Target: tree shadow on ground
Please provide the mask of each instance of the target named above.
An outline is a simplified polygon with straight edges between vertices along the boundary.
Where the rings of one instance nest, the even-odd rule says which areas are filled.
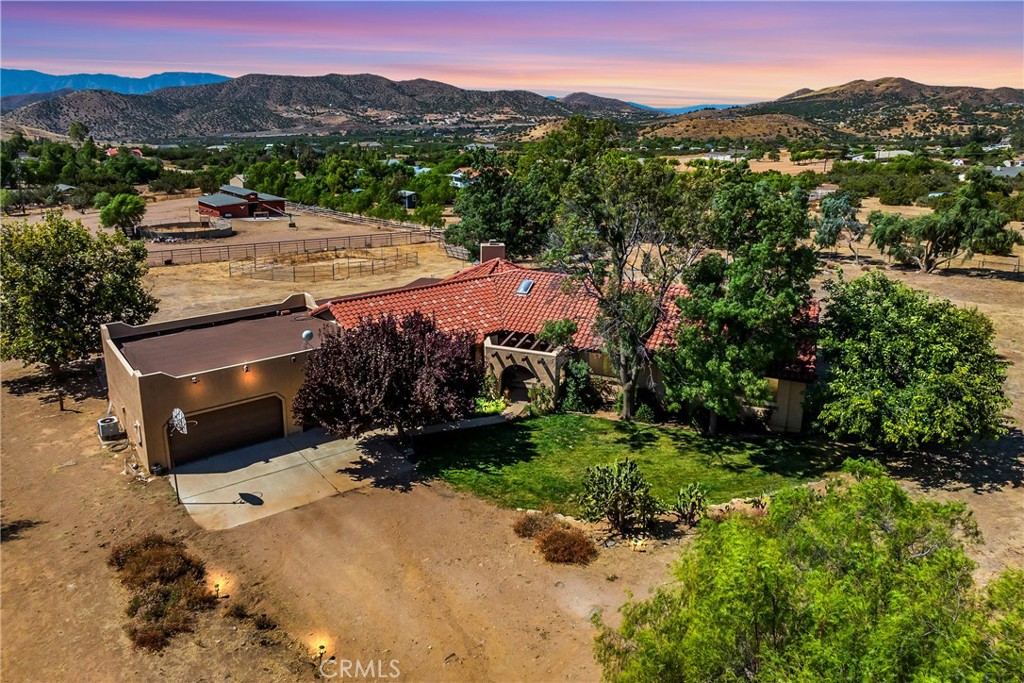
[[[749,443],[757,446],[750,454],[750,463],[766,472],[779,475],[786,478],[800,478],[819,479],[830,473],[840,470],[845,459],[863,456],[863,450],[855,446],[811,438],[773,436],[753,440]]]
[[[348,466],[335,470],[340,474],[344,474],[359,482],[368,482],[371,487],[403,492],[408,492],[420,478],[415,468],[403,452],[403,448],[397,441],[381,435],[377,435],[361,440],[357,446],[360,456]]]
[[[925,452],[881,454],[879,457],[893,476],[915,482],[925,490],[932,489],[958,490],[968,488],[977,493],[995,492],[1008,488],[1024,488],[1024,432],[1014,427],[1009,433],[998,440],[974,444],[958,449],[944,449]]]
[[[652,445],[658,441],[663,431],[656,426],[637,422],[618,420],[613,423],[613,428],[616,433],[615,443],[627,446],[631,449],[636,450]]]
[[[90,398],[99,399],[106,399],[106,391],[99,378],[99,365],[91,361],[82,361],[68,366],[59,378],[54,378],[44,369],[38,369],[33,373],[13,379],[5,379],[4,385],[9,393],[14,396],[36,396],[42,404],[55,404],[59,402],[59,397],[61,390],[66,398],[78,403]]]
[[[22,538],[22,534],[26,531],[44,523],[38,520],[24,519],[17,519],[1,523],[0,526],[0,542],[6,542]]]
[[[802,478],[819,478],[840,469],[844,458],[861,456],[862,452],[858,447],[826,441],[817,438],[793,435],[755,434],[737,434],[709,436],[683,430],[666,430],[667,435],[681,456],[695,458],[703,465],[739,474],[745,473],[754,468],[789,479]]]
[[[521,422],[509,422],[503,424],[480,427],[454,432],[432,434],[415,438],[414,453],[411,458],[417,472],[424,477],[436,476],[445,470],[475,470],[483,472],[494,472],[509,465],[531,460],[539,455],[532,438],[533,428]]]

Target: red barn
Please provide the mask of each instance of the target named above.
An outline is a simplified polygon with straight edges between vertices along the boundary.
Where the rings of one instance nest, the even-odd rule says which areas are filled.
[[[247,212],[242,214],[250,217],[260,213],[266,213],[270,215],[282,216],[286,215],[285,208],[286,198],[259,192],[242,187],[238,187],[230,185],[224,185],[219,188],[221,194],[232,196],[247,203]]]
[[[200,215],[220,217],[249,217],[249,205],[247,201],[238,197],[221,193],[198,197],[198,210]]]

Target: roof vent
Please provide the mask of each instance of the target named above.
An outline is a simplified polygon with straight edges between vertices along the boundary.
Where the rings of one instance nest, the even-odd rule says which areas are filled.
[[[534,280],[527,279],[522,281],[516,291],[516,295],[528,295],[534,284]]]

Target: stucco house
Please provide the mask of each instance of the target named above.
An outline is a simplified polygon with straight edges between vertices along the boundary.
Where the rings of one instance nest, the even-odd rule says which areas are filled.
[[[524,268],[505,259],[503,244],[482,244],[480,263],[441,280],[418,280],[400,288],[350,295],[318,303],[308,294],[296,294],[277,304],[140,326],[115,323],[102,326],[102,340],[111,407],[146,468],[158,464],[167,468],[238,447],[303,431],[290,412],[292,401],[302,383],[305,360],[325,332],[335,326],[352,327],[366,317],[386,313],[399,316],[416,311],[432,316],[442,329],[471,331],[478,344],[477,351],[503,392],[524,400],[531,385],[544,383],[557,393],[568,350],[550,346],[536,338],[547,320],[570,319],[578,324],[573,346],[596,375],[616,379],[592,325],[597,312],[597,302],[563,274]],[[794,362],[771,372],[770,381],[775,397],[768,416],[768,427],[776,431],[793,432],[801,430],[804,389],[815,377],[815,350],[807,347]],[[671,344],[678,318],[674,300],[686,291],[679,285],[672,289],[666,317],[658,325],[647,346],[653,351]],[[170,422],[175,407],[186,416],[187,433],[183,433]],[[657,389],[657,372],[645,379]]]

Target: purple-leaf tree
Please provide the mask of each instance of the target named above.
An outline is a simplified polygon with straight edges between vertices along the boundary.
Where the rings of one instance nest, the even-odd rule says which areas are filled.
[[[402,439],[413,428],[461,419],[472,413],[475,397],[479,394],[483,375],[482,365],[474,353],[474,338],[470,332],[448,332],[438,329],[432,318],[414,312],[402,318],[385,315],[375,318],[364,318],[355,328],[330,330],[306,361],[304,381],[293,402],[294,416],[305,424],[318,424],[330,433],[348,437],[375,428],[395,428]]]

